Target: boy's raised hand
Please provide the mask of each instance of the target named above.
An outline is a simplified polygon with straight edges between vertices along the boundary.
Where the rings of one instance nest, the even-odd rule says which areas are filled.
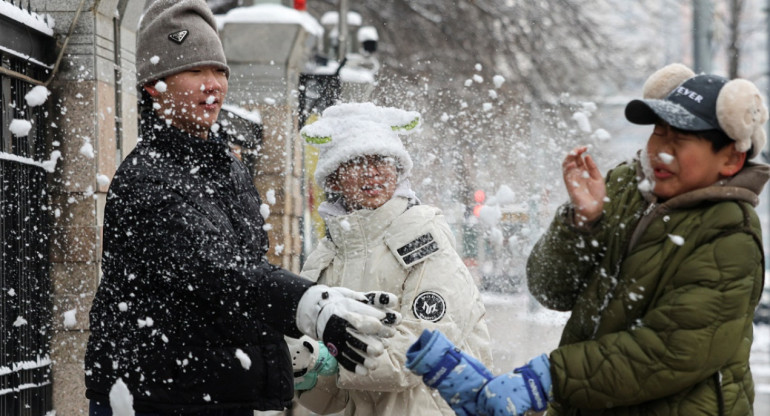
[[[589,154],[583,154],[588,150],[585,145],[572,150],[565,158],[562,164],[563,175],[566,188],[575,212],[575,223],[580,226],[594,222],[601,216],[606,195],[606,186],[602,175],[597,166]]]

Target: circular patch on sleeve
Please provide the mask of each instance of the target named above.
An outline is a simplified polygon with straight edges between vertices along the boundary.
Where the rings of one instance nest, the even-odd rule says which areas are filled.
[[[446,310],[446,303],[443,297],[438,293],[431,291],[427,291],[420,294],[415,298],[412,309],[415,316],[425,321],[436,322],[444,317]]]

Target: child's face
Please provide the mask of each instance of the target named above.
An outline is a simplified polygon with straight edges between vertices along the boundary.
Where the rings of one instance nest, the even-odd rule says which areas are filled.
[[[745,152],[741,159],[733,143],[714,153],[711,142],[692,133],[674,129],[664,123],[655,124],[653,132],[647,143],[647,152],[652,170],[654,183],[653,193],[660,198],[665,200],[690,191],[712,185],[721,178],[734,175],[742,166],[745,159]],[[740,166],[735,164],[735,155],[740,159]]]
[[[225,70],[217,67],[205,66],[184,71],[166,77],[162,87],[158,84],[145,88],[160,106],[157,110],[162,117],[170,121],[174,127],[198,137],[207,138],[209,129],[216,121],[228,89],[228,81]]]
[[[342,193],[347,209],[351,211],[363,209],[377,209],[391,199],[395,191],[398,178],[398,170],[394,158],[368,155],[353,159],[341,165],[336,171],[330,184],[332,191]]]

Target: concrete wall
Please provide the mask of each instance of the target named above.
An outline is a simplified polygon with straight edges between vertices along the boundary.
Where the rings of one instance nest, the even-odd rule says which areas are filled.
[[[225,24],[220,34],[231,71],[229,90],[227,102],[248,109],[261,111],[264,128],[264,138],[255,172],[254,182],[264,200],[268,190],[275,190],[276,203],[270,206],[271,214],[267,221],[273,228],[268,232],[271,248],[267,256],[270,262],[296,272],[300,271],[302,256],[301,221],[304,207],[303,172],[304,143],[299,136],[297,127],[299,74],[311,57],[316,41],[302,26],[295,24],[254,24]]]

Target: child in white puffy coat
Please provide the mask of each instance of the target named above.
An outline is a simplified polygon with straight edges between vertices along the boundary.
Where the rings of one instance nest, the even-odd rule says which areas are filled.
[[[406,415],[455,414],[445,401],[425,386],[420,378],[405,369],[406,349],[425,329],[440,330],[457,346],[479,358],[487,365],[491,364],[488,332],[484,319],[485,309],[472,278],[455,249],[454,236],[439,209],[420,203],[411,189],[408,179],[413,163],[398,135],[417,131],[420,124],[420,113],[376,106],[369,103],[353,103],[334,106],[325,111],[320,120],[302,129],[302,135],[309,142],[318,145],[320,152],[314,180],[331,196],[318,209],[327,226],[327,234],[305,262],[301,275],[320,283],[364,291],[387,291],[397,295],[400,305],[390,305],[404,316],[395,337],[390,339],[385,353],[379,356],[376,368],[367,375],[361,375],[338,368],[332,354],[323,344],[308,340],[288,340],[294,360],[296,388],[299,402],[312,411],[323,414],[345,411],[345,415]]]

